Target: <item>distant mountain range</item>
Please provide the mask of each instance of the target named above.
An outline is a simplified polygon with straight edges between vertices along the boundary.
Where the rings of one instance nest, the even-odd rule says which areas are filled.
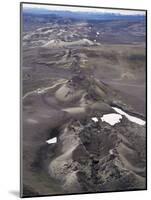
[[[37,8],[24,8],[23,10],[23,14],[43,15],[47,15],[51,14],[55,15],[59,17],[68,18],[76,19],[87,20],[119,20],[123,19],[130,20],[145,20],[145,15],[135,14],[137,15],[124,15],[116,13],[107,13],[101,12],[103,13],[93,12],[83,12],[75,11],[77,12],[68,11],[64,11],[52,10]]]

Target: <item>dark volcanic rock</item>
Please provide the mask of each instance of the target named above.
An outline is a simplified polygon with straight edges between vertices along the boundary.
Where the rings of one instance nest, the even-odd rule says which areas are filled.
[[[59,172],[61,170],[63,174],[66,178],[65,183],[71,177],[68,175],[76,172],[76,176],[72,180],[70,183],[72,186],[72,181],[77,185],[74,189],[75,192],[79,192],[79,187],[81,192],[87,192],[110,191],[122,190],[135,189],[143,189],[146,187],[145,184],[145,155],[146,155],[144,146],[145,144],[144,136],[145,132],[145,128],[139,125],[130,122],[125,118],[123,118],[122,122],[113,126],[113,127],[104,122],[100,122],[96,124],[90,120],[87,126],[82,126],[82,121],[80,126],[76,123],[72,122],[66,125],[66,129],[72,125],[73,123],[76,130],[74,134],[79,139],[79,144],[72,145],[73,151],[70,152],[70,147],[65,150],[70,153],[70,172],[66,171],[66,168],[58,167]],[[67,140],[69,139],[64,137],[64,132],[59,137],[63,140]],[[64,189],[68,191],[68,192],[72,192],[72,187],[68,186],[70,187]],[[63,162],[68,162],[65,156]],[[54,171],[51,171],[51,174],[56,171],[54,167]],[[63,155],[60,149],[60,156]],[[71,132],[68,132],[71,138]],[[76,165],[76,167],[72,168],[73,165]],[[135,142],[137,139],[137,143]],[[51,162],[50,165],[51,168]],[[64,182],[63,185],[64,188]]]
[[[145,182],[146,178],[146,143],[145,126],[141,126],[131,122],[123,117],[120,123],[110,127],[109,123],[102,122],[101,118],[104,114],[115,113],[111,106],[118,107],[127,112],[142,118],[139,112],[144,109],[145,105],[143,95],[145,90],[143,80],[145,66],[144,60],[145,58],[145,45],[140,44],[134,45],[130,38],[133,36],[136,40],[136,32],[131,34],[125,34],[125,29],[121,32],[122,38],[116,30],[114,33],[116,37],[107,36],[108,32],[113,32],[112,25],[117,26],[123,25],[123,21],[105,22],[98,23],[94,22],[83,23],[82,26],[78,21],[74,24],[72,20],[70,22],[59,19],[59,24],[57,18],[46,21],[43,25],[38,23],[36,27],[32,27],[31,31],[23,33],[23,114],[23,172],[24,196],[90,192],[113,191],[135,189],[142,189],[146,188]],[[117,40],[127,44],[126,46],[118,45],[103,45],[102,41],[106,41],[117,44]],[[58,138],[56,144],[47,144],[46,141],[54,137]],[[142,107],[136,111],[135,109],[136,99],[139,96],[137,108]],[[134,22],[131,22],[135,29],[140,27]],[[96,34],[99,29],[101,34],[100,40]],[[93,122],[92,117],[97,117],[98,122]],[[130,25],[125,22],[126,27]],[[142,32],[142,43],[144,37]]]

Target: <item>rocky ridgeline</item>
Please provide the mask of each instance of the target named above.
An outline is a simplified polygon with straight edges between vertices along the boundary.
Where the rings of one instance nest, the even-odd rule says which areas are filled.
[[[123,100],[118,93],[106,84],[94,78],[92,71],[82,68],[80,56],[75,54],[75,62],[70,68],[75,72],[71,79],[63,83],[59,83],[56,87],[50,87],[42,92],[32,93],[24,98],[24,118],[25,122],[24,127],[24,152],[24,165],[26,169],[25,176],[29,176],[29,180],[25,181],[25,189],[30,187],[36,193],[42,195],[44,192],[49,195],[50,185],[54,182],[55,188],[50,194],[94,192],[140,189],[146,188],[145,181],[146,171],[145,167],[146,163],[145,140],[145,127],[136,124],[129,121],[124,116],[120,122],[113,126],[110,125],[106,122],[102,122],[101,117],[107,113],[115,113],[111,106],[113,105],[121,108],[125,110],[133,111]],[[37,186],[37,179],[34,183],[33,177],[39,177],[40,172],[44,172],[50,179],[44,188],[42,184]],[[54,144],[47,144],[46,141],[50,138],[56,137],[58,141]],[[97,117],[98,121],[94,122],[91,117]],[[40,177],[43,183],[45,178]],[[71,56],[74,52],[70,52]],[[56,187],[61,189],[56,190]],[[31,110],[31,103],[33,111]],[[39,189],[36,189],[36,185]]]
[[[145,144],[145,140],[144,136],[145,132],[145,128],[130,122],[125,118],[122,119],[121,123],[111,126],[105,122],[102,122],[99,116],[102,116],[97,112],[98,122],[93,122],[91,118],[88,118],[84,120],[70,120],[70,122],[64,125],[58,137],[58,143],[56,144],[57,152],[57,156],[51,160],[49,167],[50,176],[59,180],[64,190],[69,193],[74,192],[89,192],[112,191],[120,190],[141,189],[145,188]]]

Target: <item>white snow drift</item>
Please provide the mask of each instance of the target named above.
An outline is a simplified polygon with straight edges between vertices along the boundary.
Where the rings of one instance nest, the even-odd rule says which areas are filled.
[[[55,137],[53,138],[52,138],[46,141],[46,143],[50,144],[57,143],[57,138]]]

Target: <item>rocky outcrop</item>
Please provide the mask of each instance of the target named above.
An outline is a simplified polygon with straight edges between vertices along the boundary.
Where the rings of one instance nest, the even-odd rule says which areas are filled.
[[[80,121],[76,120],[72,120],[64,126],[58,138],[59,139],[58,146],[58,155],[50,162],[49,169],[50,176],[61,181],[60,183],[65,191],[70,193],[74,192],[78,193],[83,192],[116,191],[117,190],[145,189],[145,177],[146,173],[145,168],[145,141],[144,137],[145,131],[145,127],[140,126],[130,122],[124,117],[121,122],[112,127],[108,124],[100,120],[97,122],[93,122],[90,117],[89,119]]]

